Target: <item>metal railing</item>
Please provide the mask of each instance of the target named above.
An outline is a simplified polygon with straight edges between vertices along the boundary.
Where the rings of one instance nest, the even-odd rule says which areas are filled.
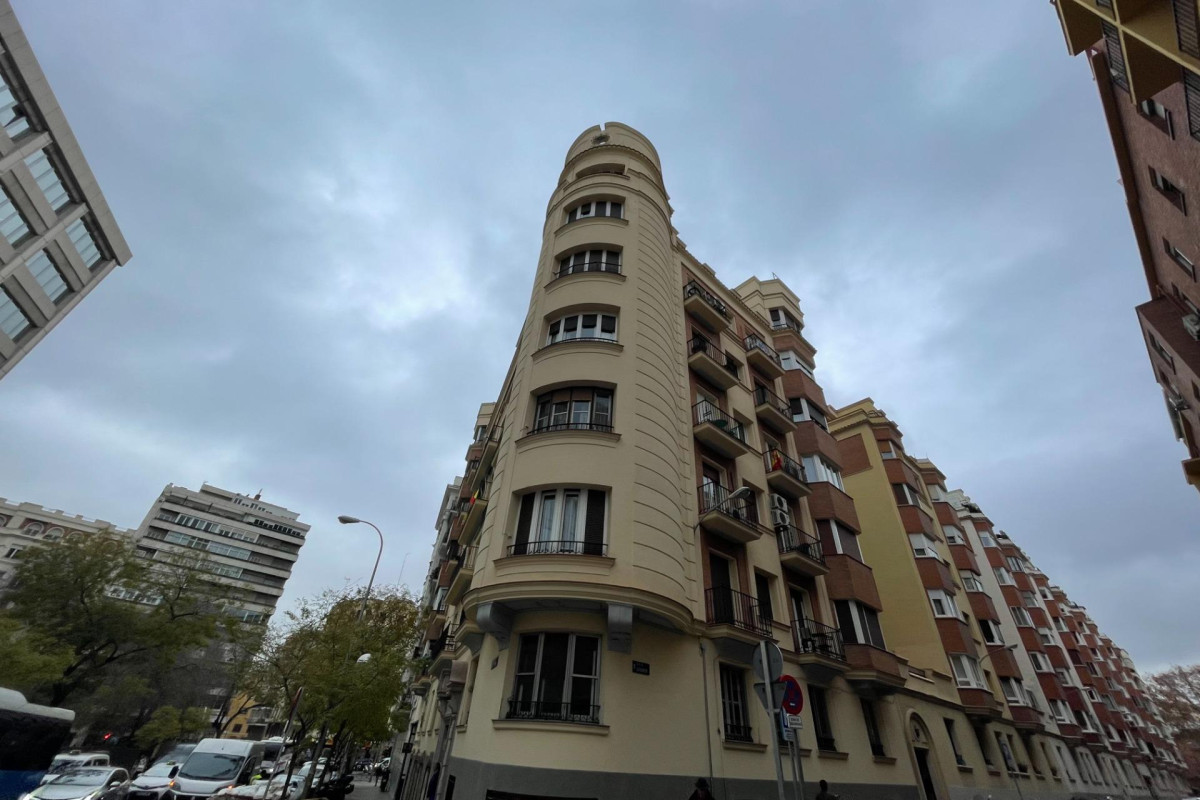
[[[697,334],[688,342],[689,356],[702,352],[725,368],[735,379],[739,378],[738,364],[726,353],[704,336]]]
[[[561,431],[579,431],[612,432],[613,428],[611,425],[591,422],[569,422],[565,423],[545,424],[534,428],[530,430],[529,435]]]
[[[790,329],[798,334],[802,334],[802,327],[790,318],[786,318],[781,321],[772,321],[771,326],[772,330],[781,330]]]
[[[542,701],[509,699],[506,718],[512,720],[536,720],[568,722],[586,724],[599,724],[600,706],[583,704],[572,702],[548,702]]]
[[[567,265],[560,265],[560,268],[553,273],[554,278],[559,278],[574,274],[589,272],[601,272],[613,274],[620,274],[621,270],[621,264],[607,261],[589,261]]]
[[[547,555],[560,554],[583,555],[605,556],[607,549],[606,543],[600,542],[590,542],[579,540],[547,540],[539,541],[531,540],[514,544],[508,547],[508,556],[527,555]]]
[[[781,471],[801,482],[807,482],[807,478],[802,464],[792,459],[785,453],[773,447],[763,454],[765,468],[768,473]]]
[[[756,406],[766,405],[775,407],[782,414],[791,419],[791,408],[790,403],[777,395],[762,385],[757,385],[754,392],[754,400]]]
[[[745,725],[728,723],[724,723],[724,736],[725,740],[730,741],[748,743],[753,743],[752,729],[750,725]]]
[[[842,637],[840,629],[806,618],[793,621],[793,630],[797,652],[813,653],[843,661],[846,660]]]
[[[739,441],[746,443],[745,433],[742,424],[707,400],[703,400],[693,405],[693,412],[694,424],[711,423]]]
[[[751,334],[743,340],[743,345],[747,352],[756,350],[767,356],[771,361],[782,369],[781,359],[777,351],[776,351],[756,334]]]
[[[695,280],[689,282],[684,286],[683,295],[685,302],[689,297],[697,296],[704,300],[707,304],[728,320],[730,315],[728,310],[724,303]]]
[[[458,563],[458,569],[473,570],[477,550],[477,546],[470,546],[464,547],[456,554],[455,558]]]
[[[775,530],[780,554],[796,552],[816,562],[824,563],[823,554],[820,540],[813,536],[791,525],[775,525]]]
[[[710,625],[728,624],[766,638],[771,637],[771,620],[763,617],[757,600],[752,596],[724,587],[713,587],[705,591],[707,621]]]
[[[759,522],[756,500],[754,496],[742,497],[731,500],[732,490],[722,485],[710,482],[705,482],[698,487],[700,514],[715,512],[722,513],[748,525],[757,526]]]
[[[585,336],[561,337],[544,345],[541,349],[545,349],[565,344],[580,342],[601,342],[607,344],[617,344],[617,339],[614,334],[609,336]]]
[[[430,643],[429,652],[429,658],[435,659],[444,652],[449,656],[453,656],[457,647],[455,639],[455,634],[457,626],[451,624],[446,626],[441,636],[435,641]]]

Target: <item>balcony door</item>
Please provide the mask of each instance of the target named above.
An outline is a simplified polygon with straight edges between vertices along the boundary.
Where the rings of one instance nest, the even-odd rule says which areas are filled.
[[[721,492],[723,473],[720,469],[708,463],[702,463],[702,492],[703,504],[702,513],[706,510],[714,508],[722,501]]]
[[[710,582],[712,602],[713,622],[722,623],[734,623],[734,597],[733,562],[713,551],[709,551]]]
[[[792,613],[794,621],[802,626],[805,619],[812,619],[811,608],[808,593],[804,590],[794,586],[789,586],[789,593]]]

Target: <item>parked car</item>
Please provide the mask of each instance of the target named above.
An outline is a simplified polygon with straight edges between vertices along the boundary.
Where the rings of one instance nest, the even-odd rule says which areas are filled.
[[[157,762],[132,780],[127,800],[159,800],[171,789],[173,781],[180,768],[180,764],[172,760],[168,759]]]
[[[109,754],[104,752],[82,752],[78,750],[73,750],[68,752],[56,755],[41,782],[46,784],[56,776],[77,768],[90,767],[105,767],[110,766]]]
[[[51,781],[42,785],[23,796],[21,800],[126,800],[130,785],[129,774],[124,768],[106,767],[78,767],[54,776]]]

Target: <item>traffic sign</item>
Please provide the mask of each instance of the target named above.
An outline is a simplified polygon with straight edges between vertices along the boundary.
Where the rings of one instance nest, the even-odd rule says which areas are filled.
[[[769,677],[764,673],[763,654],[763,648],[759,647],[755,650],[752,662],[754,674],[759,680],[771,682],[778,681],[782,673],[783,665],[783,655],[777,644],[771,641],[766,641],[765,646],[767,657],[767,666],[769,673]]]
[[[785,714],[784,717],[785,726],[792,730],[803,730],[803,718],[799,715]]]
[[[784,694],[778,706],[788,713],[794,715],[798,715],[803,710],[804,702],[804,698],[802,689],[797,679],[790,675],[783,675],[780,679],[785,688]]]
[[[773,702],[771,708],[779,709],[783,701],[786,687],[782,682],[777,682],[773,684]],[[756,682],[753,686],[754,691],[764,708],[768,708],[767,699],[765,692],[766,683]]]

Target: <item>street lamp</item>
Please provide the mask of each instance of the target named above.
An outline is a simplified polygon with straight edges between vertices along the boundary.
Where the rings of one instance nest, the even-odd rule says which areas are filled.
[[[379,536],[379,549],[363,600],[359,613],[359,619],[362,619],[365,614],[367,604],[382,554],[383,546],[383,537],[379,528],[373,523],[347,515],[338,515],[338,521],[342,524],[355,524],[359,523],[366,524],[373,528]]]

